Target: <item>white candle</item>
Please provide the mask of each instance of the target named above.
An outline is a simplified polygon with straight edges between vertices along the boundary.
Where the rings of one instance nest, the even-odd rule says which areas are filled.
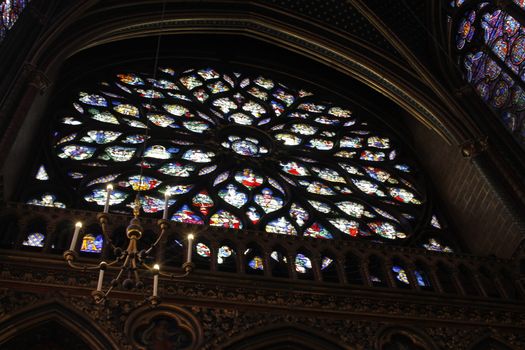
[[[194,235],[193,234],[189,234],[187,237],[188,241],[187,246],[187,262],[190,263],[192,259],[192,244],[194,237]]]
[[[78,239],[79,233],[82,226],[82,224],[81,222],[77,222],[75,225],[74,235],[73,236],[69,250],[74,251],[75,249],[76,243]]]
[[[166,190],[165,197],[164,207],[163,218],[165,220],[167,220],[168,216],[168,204],[170,196],[170,194],[168,190]]]
[[[113,186],[110,184],[108,184],[106,190],[106,199],[104,209],[104,213],[108,213],[109,209],[110,200],[110,196],[113,189]]]
[[[105,262],[101,262],[100,265],[99,276],[97,286],[97,291],[101,291],[102,289],[104,275],[106,267],[106,263]]]
[[[153,293],[153,297],[157,297],[158,295],[158,286],[159,270],[160,268],[158,264],[155,264],[153,268],[154,268]]]

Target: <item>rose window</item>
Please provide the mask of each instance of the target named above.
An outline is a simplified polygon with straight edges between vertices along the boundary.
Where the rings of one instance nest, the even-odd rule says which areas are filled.
[[[126,71],[112,75],[95,86],[75,92],[74,99],[57,115],[52,143],[52,160],[40,168],[38,176],[48,179],[52,174],[45,171],[54,166],[53,177],[60,179],[61,192],[43,190],[25,199],[31,204],[55,206],[62,205],[99,210],[105,205],[106,186],[111,183],[114,188],[110,196],[110,212],[130,213],[138,191],[143,215],[160,216],[164,209],[164,195],[169,192],[168,211],[171,221],[193,224],[265,231],[270,233],[328,239],[357,237],[386,241],[407,239],[429,221],[425,188],[416,164],[404,150],[400,141],[364,112],[354,112],[352,107],[328,102],[306,90],[294,88],[261,76],[207,69],[177,70],[163,67],[155,77]]]

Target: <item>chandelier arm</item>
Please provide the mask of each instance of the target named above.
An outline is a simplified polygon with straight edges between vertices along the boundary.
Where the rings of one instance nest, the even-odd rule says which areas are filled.
[[[158,225],[160,226],[161,230],[161,231],[155,242],[145,251],[146,255],[149,255],[154,248],[159,244],[164,236],[167,229],[168,227],[169,229],[168,221],[164,219],[162,219],[158,221]]]
[[[71,260],[67,260],[68,265],[73,268],[77,270],[87,271],[88,270],[98,270],[100,266],[96,265],[91,266],[85,265],[80,265],[76,264]]]
[[[106,242],[110,247],[110,248],[113,249],[118,248],[114,245],[112,240],[108,234],[107,229],[107,225],[109,221],[109,217],[107,213],[99,213],[97,216],[100,225],[102,230],[102,233]]]

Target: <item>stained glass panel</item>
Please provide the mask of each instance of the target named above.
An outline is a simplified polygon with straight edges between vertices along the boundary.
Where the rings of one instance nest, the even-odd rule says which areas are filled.
[[[425,189],[420,187],[420,173],[399,149],[400,141],[391,134],[379,132],[372,121],[363,120],[348,107],[325,102],[312,93],[287,87],[272,79],[238,73],[233,76],[212,68],[182,70],[165,67],[159,70],[157,77],[125,70],[104,82],[102,91],[91,90],[79,91],[77,100],[68,102],[69,110],[59,113],[56,120],[53,150],[59,169],[45,163],[42,168],[54,176],[64,172],[69,179],[74,179],[83,203],[95,209],[105,204],[105,185],[111,182],[115,185],[109,200],[112,212],[130,213],[137,192],[141,191],[140,200],[144,215],[161,217],[164,207],[164,194],[169,193],[168,209],[171,221],[236,229],[252,229],[277,234],[311,238],[397,240],[413,235],[421,220],[426,220]],[[54,194],[39,194],[28,199],[31,204],[53,206],[63,205]],[[46,177],[39,171],[41,182]]]

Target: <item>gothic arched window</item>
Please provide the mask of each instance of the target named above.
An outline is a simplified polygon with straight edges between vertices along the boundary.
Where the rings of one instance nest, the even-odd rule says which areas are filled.
[[[481,1],[455,0],[450,4],[454,8],[453,41],[459,58],[459,62],[466,79],[474,88],[476,92],[482,99],[499,117],[503,124],[521,146],[525,148],[525,29],[523,25],[525,18],[525,1],[521,0],[508,1],[504,9],[499,7],[504,1]]]
[[[380,125],[373,117],[357,113],[347,106],[332,103],[304,89],[296,89],[266,77],[209,68],[178,70],[166,67],[159,70],[156,76],[123,70],[109,74],[97,84],[75,91],[69,101],[55,115],[48,153],[35,169],[34,186],[22,196],[28,204],[61,207],[73,207],[100,210],[105,204],[107,183],[113,185],[109,203],[111,212],[130,214],[138,191],[144,216],[159,216],[164,210],[165,194],[169,193],[167,208],[171,221],[236,229],[252,229],[271,233],[318,238],[371,239],[384,242],[404,241],[427,229],[437,231],[441,227],[427,199],[427,190],[422,173],[401,140]],[[444,251],[437,238],[431,238],[436,242],[427,249]]]

